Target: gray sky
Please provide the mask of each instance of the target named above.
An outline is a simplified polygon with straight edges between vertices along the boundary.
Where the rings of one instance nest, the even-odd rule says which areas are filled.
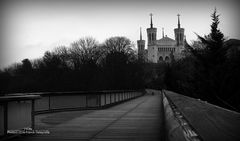
[[[150,19],[149,14],[153,13],[153,25],[158,28],[158,40],[162,35],[161,27],[164,27],[165,31],[169,38],[174,38],[174,34],[173,29],[177,27],[177,14],[181,14],[181,27],[185,28],[185,33],[188,41],[197,39],[194,31],[200,35],[204,35],[210,32],[211,16],[215,7],[220,15],[220,28],[226,37],[240,39],[240,34],[239,30],[240,20],[239,3],[235,0],[148,0],[74,0],[7,0],[0,3],[0,31],[0,35],[1,39],[0,44],[0,68],[5,67],[15,62],[19,62],[25,58],[37,58],[43,56],[45,51],[50,50],[60,45],[68,45],[72,42],[82,37],[91,36],[102,42],[106,39],[113,36],[126,36],[136,43],[136,41],[139,37],[139,27],[143,27],[143,37],[146,41],[146,30],[150,25]]]

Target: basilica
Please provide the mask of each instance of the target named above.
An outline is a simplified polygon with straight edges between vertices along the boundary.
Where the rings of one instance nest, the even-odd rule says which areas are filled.
[[[164,31],[162,31],[162,38],[158,40],[157,37],[157,27],[156,29],[153,25],[152,18],[152,14],[150,14],[150,28],[147,28],[147,49],[145,49],[145,40],[142,39],[142,32],[140,27],[140,40],[137,41],[138,53],[138,57],[148,61],[151,62],[155,63],[162,62],[162,61],[169,62],[174,58],[174,59],[178,59],[182,57],[182,52],[184,49],[185,38],[186,38],[184,34],[184,28],[181,28],[180,23],[180,16],[178,13],[178,27],[174,29],[175,39],[170,39],[172,38],[167,37],[167,35],[164,35]]]

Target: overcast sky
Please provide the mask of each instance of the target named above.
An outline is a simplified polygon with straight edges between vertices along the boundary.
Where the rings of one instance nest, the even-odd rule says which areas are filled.
[[[0,44],[0,68],[5,67],[15,62],[19,62],[25,58],[32,59],[42,57],[45,51],[51,50],[57,46],[62,45],[69,46],[70,43],[82,37],[91,36],[102,42],[106,39],[113,36],[125,36],[135,42],[139,37],[139,27],[143,27],[143,37],[146,41],[146,30],[150,25],[150,19],[149,14],[153,12],[153,26],[158,28],[158,40],[162,35],[162,27],[164,27],[165,31],[169,38],[174,38],[174,34],[173,29],[177,27],[177,14],[180,13],[181,27],[185,28],[185,34],[189,42],[196,39],[195,32],[202,36],[210,32],[211,16],[215,7],[220,15],[220,28],[227,37],[240,39],[240,34],[239,30],[240,20],[239,3],[235,0],[77,0],[20,0],[7,0],[4,2],[0,2],[0,35],[1,39]]]

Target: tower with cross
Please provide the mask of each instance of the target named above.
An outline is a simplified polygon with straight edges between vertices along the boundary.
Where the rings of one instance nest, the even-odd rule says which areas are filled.
[[[154,28],[153,25],[153,20],[152,19],[153,15],[151,12],[150,17],[150,28],[147,28],[148,43],[148,45],[153,45],[155,43],[157,35],[157,28]]]
[[[176,43],[177,41],[177,46],[182,46],[184,43],[184,28],[181,28],[180,23],[180,14],[176,15],[178,16],[178,27],[174,29],[175,37]]]
[[[138,57],[142,59],[144,59],[145,55],[145,40],[142,39],[142,30],[140,26],[140,40],[137,41],[138,51]]]

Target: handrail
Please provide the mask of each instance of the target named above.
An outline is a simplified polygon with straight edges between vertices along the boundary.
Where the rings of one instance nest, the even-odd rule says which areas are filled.
[[[6,94],[6,96],[19,95],[42,95],[40,96],[49,95],[60,95],[71,94],[75,95],[90,94],[101,94],[106,93],[104,94],[113,93],[125,92],[129,92],[144,91],[142,90],[103,90],[99,91],[73,91],[57,92],[41,92],[25,93],[14,93]]]
[[[38,95],[10,95],[8,96],[0,96],[0,102],[4,102],[15,101],[19,101],[28,100],[37,99],[41,97]]]

